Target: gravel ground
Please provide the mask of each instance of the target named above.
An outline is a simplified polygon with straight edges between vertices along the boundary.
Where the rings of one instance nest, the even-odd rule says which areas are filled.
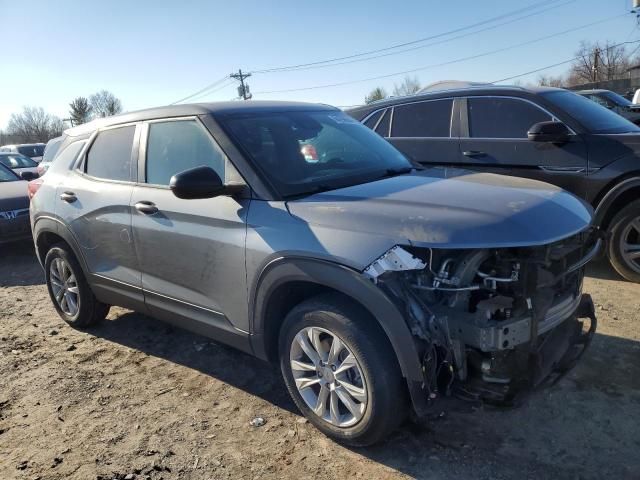
[[[364,449],[347,449],[325,438],[300,416],[287,395],[277,369],[249,356],[133,312],[114,307],[105,323],[81,333],[66,326],[55,313],[43,283],[43,274],[30,245],[0,246],[0,479],[90,479],[333,478],[571,478],[640,478],[640,285],[624,282],[602,260],[591,267],[584,287],[598,305],[599,330],[591,348],[577,368],[553,388],[537,394],[524,406],[511,410],[448,414],[421,428],[407,424],[381,445]],[[249,424],[256,415],[265,418],[266,424],[256,428]]]

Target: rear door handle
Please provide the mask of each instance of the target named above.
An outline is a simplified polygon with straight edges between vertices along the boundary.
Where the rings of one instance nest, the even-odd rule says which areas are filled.
[[[464,151],[463,154],[465,156],[474,158],[477,157],[481,157],[486,156],[486,153],[481,151],[470,150],[468,151]]]
[[[140,212],[144,214],[149,215],[154,214],[158,212],[158,209],[154,203],[149,201],[140,201],[135,204],[135,208]]]
[[[65,191],[67,192],[63,192],[60,196],[60,199],[68,203],[72,203],[76,201],[77,199],[75,193],[69,191]]]

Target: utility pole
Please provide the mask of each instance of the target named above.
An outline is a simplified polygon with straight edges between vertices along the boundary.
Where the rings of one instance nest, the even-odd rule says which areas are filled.
[[[598,77],[599,57],[599,49],[597,46],[594,51],[593,73],[593,82],[597,82],[598,81]]]
[[[240,81],[240,85],[238,88],[238,92],[239,96],[243,98],[244,100],[248,100],[252,98],[252,96],[249,90],[249,85],[244,82],[245,79],[251,76],[251,73],[247,73],[243,74],[242,70],[239,68],[238,73],[234,73],[230,74],[230,78],[232,78]]]

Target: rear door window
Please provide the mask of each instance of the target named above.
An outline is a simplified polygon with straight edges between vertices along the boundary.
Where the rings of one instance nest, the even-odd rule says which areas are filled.
[[[531,126],[537,123],[552,120],[551,116],[533,104],[526,101],[512,98],[490,97],[468,98],[468,109],[469,135],[474,138],[527,139],[527,133]]]
[[[158,122],[150,123],[147,144],[146,173],[146,183],[160,185],[168,185],[172,176],[177,173],[200,166],[208,166],[217,172],[221,179],[225,178],[224,170],[225,158],[223,153],[214,142],[210,134],[195,120],[180,120],[176,121]]]
[[[99,132],[95,140],[91,146],[87,155],[86,166],[86,173],[94,177],[105,179],[123,181],[132,181],[133,177],[132,154],[133,141],[136,127],[133,125],[120,127],[104,130]]]
[[[392,137],[407,137],[418,138],[423,137],[435,138],[450,137],[451,123],[451,116],[453,104],[453,99],[443,99],[396,106],[394,110],[392,130]]]

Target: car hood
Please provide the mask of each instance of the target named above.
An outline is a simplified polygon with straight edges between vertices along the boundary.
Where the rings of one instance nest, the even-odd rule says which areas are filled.
[[[0,212],[17,210],[27,208],[29,208],[29,203],[27,183],[26,181],[12,181],[10,182],[0,182]]]
[[[311,225],[333,228],[337,230],[365,232],[375,236],[390,237],[395,243],[452,248],[476,248],[530,246],[547,244],[578,233],[590,225],[592,217],[592,208],[573,195],[557,187],[538,181],[493,174],[471,172],[458,169],[433,168],[423,171],[316,194],[286,203],[290,213]]]

